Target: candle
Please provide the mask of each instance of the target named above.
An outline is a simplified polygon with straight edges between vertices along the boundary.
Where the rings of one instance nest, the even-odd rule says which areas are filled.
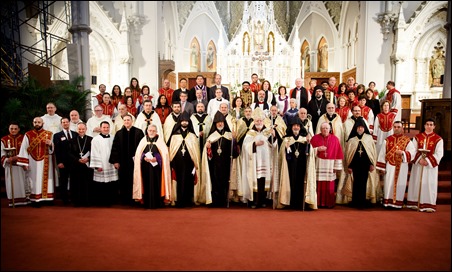
[[[426,140],[424,140],[423,150],[424,149],[425,151],[426,147]]]
[[[305,65],[305,61],[303,58],[302,63],[302,65],[301,76],[304,81],[304,75]]]
[[[8,143],[8,148],[11,148],[11,143],[9,139],[8,138],[7,145]]]

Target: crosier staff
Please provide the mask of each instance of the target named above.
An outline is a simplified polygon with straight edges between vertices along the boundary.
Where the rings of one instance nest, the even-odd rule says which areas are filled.
[[[235,125],[236,127],[236,118],[234,117],[232,117],[231,123],[232,121],[232,126],[231,131],[232,129],[231,136],[231,141],[230,160],[230,169],[229,180],[227,198],[227,208],[229,208],[230,200],[230,194],[231,180],[233,168],[233,151],[234,137],[234,133],[236,130]]]
[[[311,121],[312,117],[310,114],[307,114],[307,120],[308,118],[307,127],[307,143],[305,152],[307,157],[309,156],[310,148],[310,137],[308,139],[308,136],[310,136],[310,124],[309,121]],[[306,195],[307,183],[308,171],[305,172],[304,183],[303,197],[302,208],[303,213],[305,210]],[[307,160],[306,163],[307,165],[309,162],[309,160]],[[308,169],[308,167],[305,168]]]

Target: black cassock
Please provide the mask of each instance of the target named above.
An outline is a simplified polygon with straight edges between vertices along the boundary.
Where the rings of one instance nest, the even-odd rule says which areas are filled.
[[[194,164],[186,146],[185,145],[185,140],[188,130],[184,131],[181,129],[172,134],[181,134],[184,139],[179,147],[177,152],[171,162],[171,168],[175,170],[177,185],[177,196],[176,207],[187,207],[193,206],[194,200],[194,174],[192,173],[194,168]],[[184,152],[180,151],[184,148]],[[170,138],[168,145],[170,145]]]
[[[141,158],[141,171],[143,186],[143,207],[149,209],[153,209],[163,207],[163,196],[161,196],[161,189],[162,159],[158,149],[155,143],[159,137],[158,135],[152,139],[147,138],[148,143],[142,153]],[[144,160],[146,152],[150,152],[157,160],[158,164],[154,166],[150,163]]]
[[[211,149],[212,157],[209,161],[209,166],[212,189],[211,193],[212,195],[212,205],[220,207],[226,206],[228,198],[229,184],[231,161],[231,150],[234,158],[238,156],[237,144],[234,141],[233,145],[235,146],[231,146],[231,140],[227,140],[226,138],[222,137],[217,141],[211,144]],[[218,133],[223,136],[224,130]]]
[[[290,204],[290,208],[299,210],[302,209],[302,205],[305,193],[304,190],[304,184],[306,172],[307,155],[306,154],[307,150],[306,148],[308,144],[304,143],[296,142],[289,147],[291,151],[290,153],[286,153],[286,157],[289,173],[290,187],[291,193]],[[296,141],[300,137],[301,136],[293,136]]]
[[[129,205],[133,204],[132,192],[133,188],[133,175],[134,163],[133,158],[135,155],[136,150],[141,140],[145,136],[142,130],[132,126],[129,131],[123,126],[115,135],[109,160],[110,164],[119,163],[120,167],[118,172],[119,176],[119,184],[118,193],[122,205]]]
[[[69,158],[71,162],[70,183],[70,189],[71,197],[72,201],[75,206],[89,206],[92,204],[93,198],[92,192],[93,188],[93,169],[89,167],[86,164],[78,162],[85,154],[91,150],[91,142],[93,138],[86,135],[82,138],[78,135],[70,141],[70,145]],[[89,166],[89,160],[88,163]]]
[[[366,195],[367,183],[370,165],[372,164],[362,143],[363,142],[359,142],[352,160],[348,167],[352,169],[353,173],[352,199],[352,206],[359,208],[364,208],[370,204],[366,200]],[[361,139],[364,134],[356,136]]]

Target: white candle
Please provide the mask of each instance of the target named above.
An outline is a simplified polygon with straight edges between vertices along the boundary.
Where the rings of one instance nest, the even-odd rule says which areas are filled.
[[[305,65],[305,61],[303,58],[302,63],[302,65],[301,76],[304,81],[304,75]]]
[[[11,143],[9,139],[8,138],[7,145],[8,143],[8,148],[11,148]]]
[[[426,140],[424,140],[424,144],[423,148],[425,151],[426,147]]]

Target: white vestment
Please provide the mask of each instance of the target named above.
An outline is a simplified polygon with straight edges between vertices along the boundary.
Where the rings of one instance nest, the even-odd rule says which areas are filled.
[[[148,124],[146,117],[143,110],[143,112],[139,113],[134,123],[134,126],[142,130],[145,135],[147,135],[147,131],[146,131]],[[162,125],[160,118],[157,113],[154,110],[149,118],[153,120],[149,122],[157,126],[157,134],[160,135],[164,135],[164,133]]]
[[[40,117],[42,118],[44,123],[43,125],[43,129],[46,130],[50,131],[54,134],[62,130],[61,122],[61,118],[63,118],[57,114],[52,115],[46,114]]]
[[[429,140],[426,146],[422,148],[423,144],[417,142],[417,137],[413,138],[413,143],[417,154],[419,149],[424,149],[431,150],[426,158],[425,158],[428,163],[428,166],[421,166],[419,163],[422,157],[416,154],[413,163],[408,187],[407,202],[407,208],[417,208],[418,203],[421,211],[436,211],[436,204],[438,188],[438,166],[444,153],[444,144],[443,139]],[[429,135],[435,134],[433,133]]]
[[[415,148],[412,142],[411,142],[407,136],[408,143],[404,150],[400,144],[400,150],[404,151],[403,155],[399,157],[395,155],[395,151],[399,147],[397,137],[392,137],[387,140],[385,140],[378,155],[377,166],[377,170],[385,170],[384,178],[383,197],[383,205],[398,208],[402,208],[403,206],[407,184],[409,166],[408,165],[415,155]],[[396,181],[396,174],[398,175]]]
[[[212,99],[211,98],[208,104],[206,113],[212,118],[213,118],[218,110],[219,110],[220,104],[225,103],[228,105],[228,111],[229,109],[229,101],[224,98],[221,98],[221,100],[218,100],[215,98]]]
[[[113,142],[113,137],[105,138],[100,135],[94,137],[91,144],[90,161],[90,167],[95,169],[94,172],[93,180],[97,182],[102,182],[106,183],[118,180],[118,173],[117,169],[115,169],[113,164],[109,163],[110,156]],[[94,168],[102,168],[101,173]]]
[[[12,206],[12,188],[14,192],[14,205],[26,205],[30,202],[26,198],[27,190],[29,190],[29,184],[26,183],[26,173],[22,167],[17,165],[11,165],[11,163],[6,161],[6,156],[7,154],[5,150],[5,146],[3,142],[1,142],[1,151],[2,165],[5,169],[5,184],[8,202],[9,202],[9,206]],[[20,152],[17,149],[16,152]]]
[[[86,123],[87,127],[86,135],[93,137],[93,138],[100,134],[99,132],[94,132],[94,128],[99,127],[100,127],[100,123],[103,121],[107,121],[110,125],[110,134],[114,135],[114,127],[111,119],[110,116],[106,115],[102,115],[100,118],[94,115],[92,117],[88,119],[87,124]]]
[[[260,132],[253,130],[248,131],[247,135],[245,136],[241,152],[242,158],[242,187],[243,197],[242,201],[246,202],[249,201],[253,201],[253,191],[257,191],[257,179],[264,177],[265,179],[265,190],[269,192],[272,179],[272,167],[275,161],[277,162],[278,158],[277,149],[277,142],[275,138],[273,145],[269,142],[269,135],[267,135],[267,131],[265,129]],[[265,141],[263,145],[255,147],[256,152],[253,152],[253,144],[261,140]],[[279,190],[279,181],[276,179],[279,174],[274,176],[274,188]]]
[[[53,154],[53,144],[48,146],[48,150],[44,156],[42,160],[37,161],[29,154],[28,149],[30,146],[30,141],[26,133],[24,137],[19,154],[19,160],[25,159],[16,163],[20,166],[28,166],[28,173],[25,174],[27,178],[26,183],[30,184],[30,200],[35,202],[46,201],[50,201],[54,200],[55,192],[54,193],[55,186],[55,182],[57,179],[57,174],[55,170],[53,160],[52,162]],[[45,168],[48,170],[45,173]],[[47,178],[43,178],[46,176],[47,174]]]

